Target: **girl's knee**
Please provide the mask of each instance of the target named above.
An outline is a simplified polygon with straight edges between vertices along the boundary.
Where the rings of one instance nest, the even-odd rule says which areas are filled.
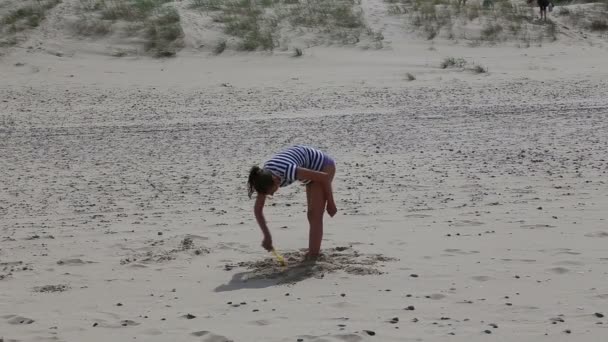
[[[309,208],[307,212],[308,221],[311,223],[322,221],[324,212],[324,208]]]

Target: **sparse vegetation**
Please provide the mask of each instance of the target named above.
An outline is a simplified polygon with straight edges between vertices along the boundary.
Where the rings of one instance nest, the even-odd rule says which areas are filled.
[[[111,53],[111,56],[116,57],[124,57],[128,55],[128,52],[122,49],[117,49]]]
[[[112,23],[108,21],[94,18],[88,18],[83,16],[72,25],[75,31],[84,36],[102,36],[110,33]]]
[[[36,1],[26,2],[24,5],[8,12],[7,14],[3,16],[1,21],[3,25],[18,25],[19,30],[38,26],[41,20],[43,20],[47,11],[51,9],[61,2],[61,0],[49,0],[45,1]]]
[[[499,34],[503,31],[503,27],[501,25],[496,23],[489,22],[484,25],[484,26],[481,31],[481,38],[482,40],[491,41],[496,41],[498,38]]]
[[[367,28],[367,36],[370,37],[375,49],[381,49],[383,46],[384,34],[380,31],[375,31],[370,28]]]
[[[550,20],[548,20],[546,24],[546,31],[547,35],[551,41],[553,41],[557,40],[557,35],[558,29],[557,31],[557,26],[554,21]]]
[[[221,39],[215,46],[213,50],[214,54],[217,55],[218,55],[224,52],[227,46],[227,42],[225,39]]]
[[[408,72],[407,74],[406,72],[406,78],[408,81],[412,81],[416,80],[416,77],[412,74]]]
[[[455,68],[453,69],[467,70],[477,74],[484,73],[488,72],[487,68],[479,64],[472,64],[472,66],[468,67],[469,63],[463,58],[446,57],[440,64],[439,67],[442,69]]]
[[[7,47],[15,45],[18,43],[17,37],[15,36],[11,36],[11,37],[0,39],[0,47]]]
[[[589,26],[589,29],[593,31],[607,31],[608,29],[608,21],[607,21],[604,19],[596,19],[592,20]]]
[[[250,51],[254,51],[260,48],[263,50],[274,50],[275,45],[271,31],[261,31],[258,29],[249,32],[244,36],[242,41],[240,45],[240,50]]]
[[[608,31],[608,7],[608,0],[600,0],[600,4],[596,4],[592,7],[586,8],[578,8],[570,9],[563,7],[559,9],[558,13],[560,16],[564,16],[567,23],[582,30],[587,30],[600,33]]]
[[[180,22],[180,15],[174,7],[168,4],[172,0],[80,0],[81,7],[84,12],[81,17],[73,26],[77,33],[84,36],[104,35],[112,33],[113,24],[120,21],[128,25],[120,25],[123,35],[132,36],[140,36],[145,37],[144,50],[155,57],[167,57],[174,56],[181,47],[184,34]]]
[[[357,44],[363,36],[368,36],[374,43],[376,47],[381,47],[382,35],[367,28],[357,0],[260,0],[256,1],[246,0],[229,0],[225,1],[211,0],[191,0],[190,7],[206,11],[211,16],[213,21],[221,26],[224,33],[238,38],[240,43],[237,47],[245,51],[264,50],[272,50],[279,47],[285,49],[289,47],[280,45],[286,41],[281,37],[281,32],[297,30],[323,37],[327,43]],[[317,45],[322,40],[317,39]]]
[[[298,47],[294,48],[293,55],[291,56],[295,57],[299,57],[303,56],[303,50],[300,48],[296,48]]]
[[[389,15],[399,15],[407,13],[407,9],[402,5],[396,4],[392,4],[390,5],[389,5],[387,10]]]
[[[141,21],[144,21],[152,15],[166,3],[171,2],[171,0],[98,0],[97,5],[93,6],[101,9],[101,15],[103,19],[110,20]],[[91,0],[84,0],[89,2]]]
[[[222,9],[222,3],[225,1],[219,0],[192,0],[192,4],[190,6],[191,8],[204,9],[202,10],[213,11],[217,11]]]
[[[160,9],[157,13],[147,20],[145,24],[147,41],[145,45],[145,50],[150,52],[157,57],[170,57],[174,56],[181,46],[181,39],[183,36],[183,31],[180,24],[180,15],[174,7],[165,7]]]
[[[41,21],[45,19],[47,12],[53,8],[61,2],[61,0],[32,0],[30,1],[22,1],[18,7],[9,11],[0,18],[0,47],[16,45],[19,40],[17,36],[17,33],[40,26]]]
[[[464,67],[467,63],[465,59],[461,58],[447,57],[440,64],[440,68],[444,69],[449,68],[464,68]]]
[[[431,40],[435,38],[437,36],[438,32],[437,28],[433,25],[432,24],[428,24],[424,26],[424,31],[426,34],[426,38],[427,40]]]
[[[487,73],[487,68],[484,67],[478,64],[476,64],[471,68],[469,69],[473,72],[477,74],[483,73]]]
[[[566,16],[571,14],[571,10],[565,7],[560,7],[558,11],[557,12],[558,15],[562,16]]]
[[[392,15],[398,15],[402,12],[406,13],[409,23],[414,30],[420,33],[421,37],[430,40],[441,38],[453,40],[464,40],[470,46],[476,46],[512,40],[517,41],[522,39],[542,41],[547,35],[553,39],[557,39],[558,31],[558,25],[546,29],[544,23],[537,21],[533,5],[527,4],[522,0],[489,0],[470,2],[459,0],[384,0],[387,4],[387,11]]]

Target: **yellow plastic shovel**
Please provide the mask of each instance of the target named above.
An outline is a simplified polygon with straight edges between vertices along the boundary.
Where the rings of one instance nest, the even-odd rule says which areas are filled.
[[[271,252],[282,266],[287,266],[287,264],[283,256],[277,253],[275,249],[271,249],[273,250]]]

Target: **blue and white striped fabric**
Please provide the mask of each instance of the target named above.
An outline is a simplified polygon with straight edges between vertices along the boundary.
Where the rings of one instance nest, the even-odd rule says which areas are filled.
[[[279,152],[264,164],[263,168],[281,179],[280,187],[284,187],[293,183],[296,179],[296,169],[299,167],[317,171],[322,171],[326,157],[324,153],[314,148],[303,145],[296,145]],[[304,185],[310,183],[310,181],[303,181]]]

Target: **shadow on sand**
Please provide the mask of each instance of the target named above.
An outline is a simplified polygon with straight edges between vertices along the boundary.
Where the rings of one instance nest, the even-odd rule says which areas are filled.
[[[222,292],[239,290],[244,289],[257,289],[280,285],[294,284],[313,277],[319,278],[323,278],[323,273],[314,261],[303,261],[299,263],[291,263],[286,267],[272,265],[265,269],[254,269],[250,271],[241,272],[234,274],[232,278],[227,284],[223,284],[215,288],[214,292]]]
[[[362,254],[354,250],[350,247],[337,247],[329,249],[315,260],[306,260],[304,252],[288,252],[284,256],[288,266],[282,266],[273,258],[238,263],[238,265],[226,265],[231,267],[241,267],[248,270],[234,274],[231,280],[226,284],[216,287],[215,292],[233,291],[243,289],[257,289],[273,286],[294,284],[310,278],[322,278],[327,274],[340,271],[352,275],[377,275],[383,273],[377,268],[385,262],[396,260],[379,254]]]

